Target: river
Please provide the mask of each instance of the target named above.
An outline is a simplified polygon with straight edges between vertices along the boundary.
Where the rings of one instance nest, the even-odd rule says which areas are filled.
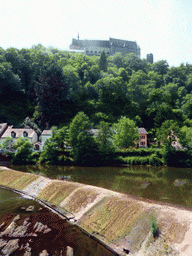
[[[50,211],[47,207],[44,207],[37,202],[36,201],[27,199],[19,194],[0,187],[0,255],[53,255],[57,256],[76,255],[92,255],[96,256],[100,255],[113,256],[118,254],[98,240],[75,225],[71,224],[64,219]]]
[[[12,165],[10,168],[21,171],[35,173],[55,179],[63,179],[96,186],[101,187],[122,193],[128,194],[142,198],[152,199],[161,202],[173,204],[192,208],[192,168],[179,168],[163,167],[141,166],[115,167],[89,167],[67,166],[37,166],[39,165],[31,166],[16,166]]]

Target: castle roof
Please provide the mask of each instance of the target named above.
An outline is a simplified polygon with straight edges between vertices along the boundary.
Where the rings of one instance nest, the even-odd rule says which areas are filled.
[[[73,39],[72,42],[73,45],[77,45],[83,47],[102,47],[109,48],[110,44],[109,46],[109,41],[107,40],[81,40]]]
[[[127,48],[137,49],[137,43],[133,41],[124,40],[120,39],[110,38],[109,41],[111,46],[114,45],[112,46],[121,47],[129,47]]]

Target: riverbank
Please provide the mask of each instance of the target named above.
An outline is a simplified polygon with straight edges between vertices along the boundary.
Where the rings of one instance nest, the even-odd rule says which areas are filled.
[[[119,253],[123,253],[124,250],[130,251],[130,255],[142,255],[163,255],[167,252],[171,255],[189,255],[192,250],[192,244],[189,239],[192,235],[192,211],[184,208],[175,207],[167,204],[163,204],[150,200],[140,199],[135,197],[88,185],[66,181],[62,181],[39,176],[35,174],[24,173],[1,167],[0,172],[0,185],[4,185],[24,191],[58,206],[66,212],[66,215],[81,227],[91,234],[97,237]],[[158,224],[160,232],[160,237],[154,240],[150,232],[150,222],[152,218],[155,218]]]

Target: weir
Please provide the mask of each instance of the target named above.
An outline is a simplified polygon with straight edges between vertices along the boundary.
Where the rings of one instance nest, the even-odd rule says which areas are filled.
[[[14,251],[15,255],[24,255],[24,248],[27,254],[27,244],[30,249],[29,251],[33,254],[38,255],[46,251],[47,252],[41,255],[52,255],[67,256],[80,255],[84,256],[89,255],[97,256],[102,255],[110,256],[119,255],[109,247],[102,242],[79,227],[70,223],[68,218],[56,209],[39,199],[28,196],[29,199],[22,199],[26,197],[26,193],[13,189],[4,186],[0,186],[0,196],[4,191],[8,190],[8,193],[12,195],[9,199],[0,202],[0,253],[7,255]],[[16,242],[11,249],[9,243]],[[22,198],[18,198],[13,195],[17,194],[22,196]],[[11,205],[6,204],[9,200]]]
[[[171,255],[189,255],[192,251],[192,245],[190,238],[192,235],[192,210],[167,204],[160,203],[115,192],[105,189],[73,182],[56,180],[43,177],[33,174],[25,173],[2,167],[0,170],[0,185],[4,185],[24,192],[55,206],[62,210],[67,219],[78,227],[86,231],[88,236],[99,239],[103,243],[111,248],[118,254],[127,255],[125,254],[136,255],[147,255],[151,251],[153,256],[158,252],[165,254],[167,251]],[[159,230],[159,237],[154,238],[151,233],[151,219],[157,222]]]

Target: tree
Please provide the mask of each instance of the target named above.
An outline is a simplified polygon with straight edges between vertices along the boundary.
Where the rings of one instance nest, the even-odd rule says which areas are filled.
[[[148,74],[148,78],[154,83],[154,87],[157,88],[159,88],[164,84],[163,77],[162,75],[158,75],[153,69],[153,71],[149,71]]]
[[[94,165],[96,162],[98,158],[99,152],[98,146],[95,140],[91,131],[92,125],[87,115],[84,114],[84,112],[79,112],[74,118],[70,124],[69,131],[69,139],[71,143],[72,149],[72,155],[75,162],[82,165]]]
[[[190,73],[187,77],[186,86],[185,87],[188,93],[191,93],[192,89],[192,73]]]
[[[118,120],[118,123],[115,123],[113,126],[114,133],[113,136],[113,143],[116,147],[120,147],[127,148],[131,146],[135,145],[135,141],[139,138],[138,129],[134,121],[124,116]]]
[[[105,76],[105,77],[97,81],[95,85],[94,86],[97,92],[99,97],[98,101],[97,106],[98,111],[101,112],[108,114],[107,115],[112,117],[110,121],[114,121],[114,117],[118,117],[123,113],[124,115],[124,109],[129,105],[129,101],[126,94],[127,90],[127,87],[125,81],[120,77],[115,77]]]
[[[6,152],[6,150],[11,151],[15,150],[14,149],[14,143],[15,145],[14,140],[12,137],[8,137],[6,138],[5,138],[0,146],[1,146],[1,148],[5,150]]]
[[[103,70],[105,73],[107,70],[107,58],[104,50],[103,50],[100,55],[99,64],[100,71],[101,70]]]
[[[156,62],[152,64],[152,70],[153,70],[159,75],[163,75],[167,74],[168,70],[169,70],[169,66],[166,60],[163,60]]]
[[[46,125],[49,126],[58,122],[59,119],[64,116],[65,109],[64,106],[67,105],[68,99],[68,87],[64,80],[64,76],[63,76],[61,68],[56,65],[50,65],[52,66],[48,66],[46,70],[41,75],[36,83],[35,89],[36,95],[36,99],[38,107],[38,111],[40,112],[39,118],[39,122],[40,126],[44,128]]]
[[[150,64],[145,60],[141,60],[138,56],[133,53],[131,53],[125,56],[124,61],[126,69],[131,70],[137,72],[138,70],[142,70],[143,72],[148,73],[148,72],[150,69]]]
[[[68,143],[68,127],[66,126],[62,127],[64,128],[58,129],[56,128],[58,127],[52,127],[52,134],[51,138],[47,139],[44,146],[43,150],[41,153],[40,157],[39,162],[44,163],[44,162],[48,164],[63,164],[68,160],[66,151]]]
[[[192,118],[192,93],[191,93],[189,94],[188,94],[184,97],[182,102],[181,104],[181,108],[184,114],[188,116],[186,117]]]
[[[11,64],[7,62],[4,62],[0,63],[0,96],[3,95],[4,99],[6,94],[7,96],[7,97],[12,93],[14,93],[18,91],[20,91],[21,88],[20,83],[20,79],[18,75],[16,75],[13,73]]]
[[[186,83],[187,78],[185,74],[185,70],[181,67],[171,67],[168,71],[166,75],[164,76],[164,80],[166,84],[171,83],[178,84],[179,88],[181,86],[185,86],[185,81]]]
[[[183,146],[186,146],[192,148],[192,127],[183,126],[181,129],[181,136],[180,141]]]
[[[166,120],[166,121],[162,123],[161,127],[157,129],[156,133],[156,137],[158,144],[166,142],[169,147],[171,148],[172,142],[176,140],[176,138],[177,136],[178,138],[180,129],[177,122],[173,120]]]
[[[117,68],[121,68],[125,67],[124,58],[120,52],[116,52],[116,53],[108,58],[109,62],[109,63],[113,63]]]
[[[97,141],[99,145],[99,149],[102,153],[106,154],[112,151],[113,151],[112,136],[112,130],[110,126],[110,123],[102,121],[100,121],[100,124],[98,126],[98,133],[96,135],[96,141]]]
[[[37,152],[33,152],[33,145],[29,140],[28,138],[23,137],[19,137],[15,142],[14,147],[16,150],[15,154],[13,155],[12,162],[14,164],[27,164],[36,163],[39,155]]]

